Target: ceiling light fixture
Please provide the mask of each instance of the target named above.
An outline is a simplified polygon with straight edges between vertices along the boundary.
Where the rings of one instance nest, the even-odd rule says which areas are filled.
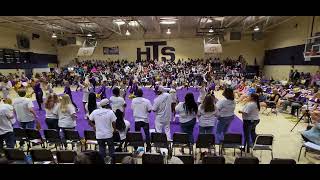
[[[214,20],[219,21],[223,21],[224,20],[224,16],[220,16],[222,17],[215,17]]]
[[[120,25],[124,25],[126,23],[121,19],[115,19],[117,20],[113,20],[113,24],[114,23],[120,26]]]
[[[136,21],[132,20],[128,23],[129,25],[130,26],[138,26],[140,24]]]
[[[125,35],[129,36],[131,33],[127,30],[125,34]]]
[[[92,34],[90,33],[87,34],[88,37],[92,37]]]
[[[171,25],[172,24],[176,24],[176,21],[172,20],[164,20],[160,21],[160,24]]]
[[[254,31],[259,31],[260,29],[257,25],[254,29]]]
[[[213,27],[210,27],[209,32],[209,33],[213,33],[215,31],[211,28]]]
[[[57,38],[57,37],[56,33],[53,32],[51,37],[53,38]]]
[[[168,28],[166,34],[170,35],[171,33],[171,31],[169,27]]]

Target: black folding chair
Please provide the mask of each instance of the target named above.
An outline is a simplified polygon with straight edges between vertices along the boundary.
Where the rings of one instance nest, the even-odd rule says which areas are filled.
[[[85,143],[84,146],[85,146],[85,150],[87,150],[89,144],[91,150],[91,145],[94,145],[95,150],[97,150],[97,147],[98,143],[96,139],[96,133],[94,131],[86,130],[84,132]]]
[[[164,164],[164,156],[160,154],[154,154],[148,153],[144,153],[142,156],[142,164]]]
[[[144,142],[143,137],[141,132],[128,132],[126,136],[125,148],[128,152],[127,147],[131,146],[132,147],[136,147],[141,146],[139,147],[144,147]]]
[[[202,160],[202,164],[225,164],[225,158],[222,156],[206,156],[208,155],[204,156]]]
[[[199,133],[198,138],[196,142],[196,149],[200,149],[200,153],[201,153],[201,149],[203,148],[207,148],[209,152],[210,155],[213,148],[214,152],[214,154],[216,153],[215,146],[215,138],[214,134],[200,134]]]
[[[63,132],[65,137],[66,143],[67,144],[71,144],[72,146],[72,150],[74,150],[74,145],[75,147],[78,143],[80,146],[82,152],[82,145],[80,140],[80,136],[77,130],[64,130],[64,132]],[[66,146],[65,148],[67,148]]]
[[[185,164],[194,164],[194,159],[193,155],[177,155],[179,156],[175,156],[177,157]]]
[[[190,145],[188,134],[184,133],[174,133],[173,136],[172,147],[173,155],[175,155],[175,148],[189,148],[189,153],[192,154],[193,154],[193,149]]]
[[[289,165],[290,164],[295,165],[296,163],[297,162],[293,159],[282,159],[274,158],[276,159],[272,159],[270,162],[270,164],[285,164]]]
[[[27,152],[29,152],[30,148],[34,146],[35,145],[41,145],[42,148],[45,148],[44,141],[41,135],[40,131],[33,129],[24,129],[26,130],[28,146],[27,147]]]
[[[234,162],[234,164],[259,164],[259,159],[256,157],[237,157]]]
[[[253,151],[261,151],[261,155],[260,158],[262,158],[262,151],[267,150],[265,151],[270,151],[271,153],[271,159],[273,159],[273,144],[274,136],[270,134],[271,135],[267,134],[260,134],[262,135],[258,135],[255,140],[252,150],[252,154],[253,156]]]
[[[26,157],[23,151],[22,150],[7,148],[5,150],[4,148],[4,153],[6,158],[9,162],[11,165],[11,163],[24,164],[26,163],[25,158]]]
[[[58,131],[54,129],[46,129],[48,130],[44,130],[45,141],[47,145],[47,149],[49,146],[49,144],[54,144],[57,151],[58,149],[57,147],[59,146],[61,150],[62,144],[62,142]]]
[[[132,158],[133,154],[132,153],[126,152],[115,152],[114,155],[114,162],[117,163],[122,163],[123,158],[129,156],[131,156]]]
[[[56,151],[57,162],[60,164],[68,163],[71,164],[69,163],[74,163],[75,159],[75,158],[77,154],[75,151],[66,150],[64,151]]]
[[[54,163],[54,159],[53,155],[51,151],[46,149],[31,149],[30,153],[32,158],[33,163],[40,162],[44,164],[48,164],[45,162]]]
[[[13,130],[16,140],[20,142],[23,141],[27,141],[27,137],[26,130],[21,128],[14,128]],[[16,145],[17,147],[17,144]]]
[[[234,157],[235,155],[235,151],[236,149],[240,149],[241,157],[242,155],[242,151],[244,147],[242,144],[242,135],[240,134],[233,134],[229,133],[231,134],[225,134],[224,139],[221,144],[220,149],[220,150],[219,154],[222,155],[222,153],[224,150],[225,149],[231,148],[234,149]]]
[[[121,140],[120,135],[118,131],[115,131],[113,134],[113,138],[114,146],[116,147],[120,147],[121,143]]]
[[[153,132],[155,133],[151,133],[151,147],[160,148],[164,148],[168,149],[168,152],[171,151],[170,145],[167,139],[167,137],[165,133],[159,133]]]

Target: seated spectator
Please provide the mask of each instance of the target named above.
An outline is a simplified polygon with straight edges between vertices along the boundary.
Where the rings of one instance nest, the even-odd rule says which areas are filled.
[[[312,120],[314,124],[314,126],[310,129],[305,131],[301,134],[304,141],[309,142],[316,143],[314,144],[320,145],[320,111],[317,111],[311,114],[311,116]]]
[[[130,156],[127,156],[123,158],[121,164],[137,164],[136,160],[134,160],[136,159]]]
[[[100,156],[99,152],[95,151],[86,151],[78,153],[76,157],[75,158],[75,162],[73,163],[78,164],[105,164],[105,162],[101,155]]]

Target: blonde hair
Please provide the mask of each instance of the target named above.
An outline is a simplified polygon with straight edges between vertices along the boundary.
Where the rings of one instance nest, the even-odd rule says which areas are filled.
[[[12,105],[12,100],[10,98],[6,98],[4,101],[5,105],[6,104]]]
[[[71,100],[69,96],[70,95],[64,94],[61,96],[60,103],[60,109],[62,113],[63,113],[67,112],[68,108],[68,105],[71,104]]]

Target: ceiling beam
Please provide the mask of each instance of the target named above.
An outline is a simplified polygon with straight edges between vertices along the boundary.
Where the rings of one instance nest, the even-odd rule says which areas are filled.
[[[139,21],[137,16],[132,16],[132,19],[137,22],[142,29],[144,34],[148,31],[147,30],[143,25],[144,24],[139,23],[141,22]]]
[[[159,20],[157,16],[151,16],[152,22],[155,29],[157,33],[161,33],[161,29]]]
[[[246,30],[252,27],[257,24],[266,20],[265,17],[260,19],[259,19],[254,22],[243,29]]]
[[[88,20],[94,23],[95,23],[100,26],[110,31],[118,34],[122,36],[121,32],[119,32],[107,26],[102,23],[99,22],[95,19],[91,17],[87,16],[85,16]]]
[[[265,28],[264,30],[269,30],[267,29],[273,28],[286,22],[298,16],[292,16],[288,18],[287,18],[282,21],[271,25]]]
[[[53,33],[50,31],[48,31],[42,28],[38,28],[31,26],[29,26],[24,24],[18,23],[8,19],[1,17],[0,16],[0,20],[1,20],[14,24],[25,27],[27,27],[27,28],[36,30],[48,33]]]
[[[237,16],[231,20],[226,26],[227,27],[228,27],[239,19],[241,16]]]
[[[76,23],[70,20],[66,19],[65,18],[60,16],[55,16],[58,18],[63,21],[68,23],[74,26],[75,27],[79,28],[81,31],[81,28],[86,30],[90,32],[93,32],[93,30],[86,27],[83,27]]]
[[[181,21],[183,20],[183,16],[178,16],[178,35],[180,35],[181,31]]]

